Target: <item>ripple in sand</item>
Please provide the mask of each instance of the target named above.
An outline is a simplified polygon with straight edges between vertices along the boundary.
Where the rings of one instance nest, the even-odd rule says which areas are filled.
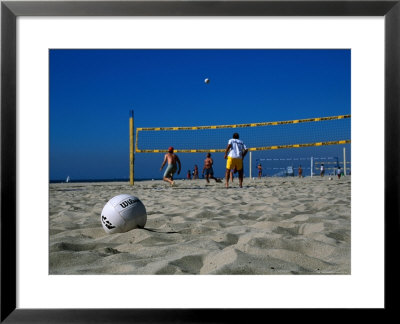
[[[220,234],[214,237],[213,238],[214,241],[217,242],[220,249],[223,249],[229,246],[237,244],[239,240],[239,235],[228,233],[226,234]]]
[[[185,274],[199,274],[200,270],[203,265],[203,256],[201,255],[191,255],[189,256],[185,256],[179,259],[172,261],[170,261],[168,265],[170,266],[174,266],[180,269],[181,272]]]
[[[347,229],[346,231],[339,231],[327,233],[326,236],[335,240],[337,241],[335,242],[343,242],[350,243],[351,241],[350,235],[347,233]]]

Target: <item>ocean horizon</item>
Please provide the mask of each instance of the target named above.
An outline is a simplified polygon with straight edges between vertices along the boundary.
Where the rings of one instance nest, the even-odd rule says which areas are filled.
[[[78,183],[101,182],[130,182],[130,178],[112,178],[110,179],[71,179],[67,182],[64,178],[63,180],[59,179],[53,180],[55,179],[49,181],[50,184],[57,183]],[[269,176],[262,175],[262,178],[266,178],[287,177],[298,177],[297,172],[293,175],[286,175],[281,173]],[[160,177],[156,178],[140,178],[134,179],[135,182],[146,181],[159,181],[164,180]],[[336,175],[332,172],[327,172],[324,176],[333,176]],[[187,180],[186,177],[176,177],[175,180]],[[302,175],[305,178],[310,177],[310,173]],[[206,180],[201,174],[198,180]],[[319,176],[319,173],[314,173],[313,176]],[[246,179],[250,178],[244,174],[244,178]],[[253,175],[253,178],[257,178],[257,175]],[[347,175],[352,175],[349,171]],[[219,177],[222,179],[225,177]],[[189,179],[192,180],[194,179]]]
[[[131,180],[128,178],[112,178],[110,179],[71,179],[67,182],[70,183],[74,183],[85,182],[83,183],[92,182],[128,182]],[[52,179],[54,180],[50,180],[49,183],[67,183],[66,179]],[[140,178],[138,179],[134,179],[134,181],[140,181],[159,180],[163,180],[160,178],[161,179],[144,178]]]

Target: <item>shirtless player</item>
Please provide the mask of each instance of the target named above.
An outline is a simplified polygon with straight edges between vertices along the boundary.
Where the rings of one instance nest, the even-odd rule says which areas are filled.
[[[213,161],[210,153],[207,153],[207,156],[204,162],[204,165],[202,173],[204,175],[205,172],[205,177],[208,184],[210,182],[209,179],[213,179],[217,182],[221,182],[221,180],[214,177],[213,166],[212,168],[213,162]]]
[[[174,149],[173,147],[169,147],[168,151],[169,152],[165,154],[163,163],[162,164],[160,168],[160,172],[163,168],[164,166],[168,161],[168,165],[163,177],[163,180],[171,184],[171,186],[174,185],[173,177],[176,171],[179,176],[181,169],[181,163],[178,156],[177,155],[173,153]],[[177,166],[178,164],[179,168]]]

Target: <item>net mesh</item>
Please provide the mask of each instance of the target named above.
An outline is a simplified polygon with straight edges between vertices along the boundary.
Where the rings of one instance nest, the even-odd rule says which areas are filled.
[[[206,126],[180,127],[148,128],[137,128],[136,135],[136,152],[166,152],[169,146],[173,146],[176,152],[221,152],[225,150],[228,141],[232,136],[234,132],[238,132],[241,138],[249,150],[263,150],[309,146],[317,146],[350,143],[351,133],[351,120],[350,115],[316,118],[311,119],[249,124]]]

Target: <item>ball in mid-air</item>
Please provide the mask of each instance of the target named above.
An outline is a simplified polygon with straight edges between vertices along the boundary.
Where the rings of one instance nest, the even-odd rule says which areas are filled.
[[[207,85],[210,81],[207,77],[204,81]]]
[[[101,221],[104,231],[109,234],[118,233],[123,233],[135,228],[145,226],[147,219],[147,213],[144,205],[137,197],[127,194],[122,194],[117,196],[116,196],[109,200],[104,207],[101,213]]]

